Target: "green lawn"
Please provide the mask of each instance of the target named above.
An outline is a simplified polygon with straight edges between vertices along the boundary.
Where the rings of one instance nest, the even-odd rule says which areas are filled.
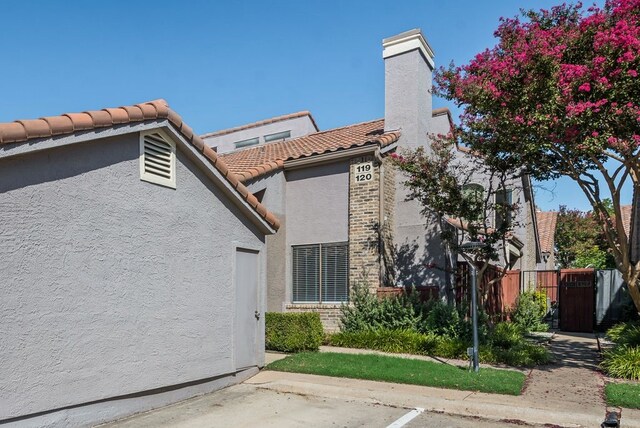
[[[605,391],[607,403],[610,405],[635,409],[640,409],[640,384],[622,383],[610,383],[606,385]]]
[[[474,373],[459,367],[434,362],[377,355],[359,355],[336,353],[319,353],[307,352],[292,355],[284,359],[269,364],[266,368],[271,370],[312,374],[399,383],[492,393],[514,395],[520,395],[525,381],[525,375],[516,371],[481,368],[479,373]]]

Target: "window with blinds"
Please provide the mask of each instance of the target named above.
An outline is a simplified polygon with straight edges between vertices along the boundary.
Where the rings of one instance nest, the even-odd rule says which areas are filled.
[[[142,180],[161,185],[174,188],[176,187],[175,161],[175,145],[172,140],[160,132],[141,133],[140,144],[140,176]]]
[[[348,301],[348,242],[339,243],[319,244],[296,246],[292,247],[293,259],[293,301],[301,303],[331,303]]]
[[[513,202],[513,191],[510,189],[501,189],[496,192],[495,197],[495,227],[499,228],[503,226],[509,229],[512,225],[513,210],[512,206]]]

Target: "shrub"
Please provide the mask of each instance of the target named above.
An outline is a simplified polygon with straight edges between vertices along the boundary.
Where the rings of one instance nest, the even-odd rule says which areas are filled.
[[[633,347],[640,346],[640,323],[634,322],[628,322],[615,325],[608,330],[607,329],[606,336],[618,345],[625,345]]]
[[[411,330],[399,330],[380,329],[355,332],[342,332],[331,335],[329,339],[329,343],[334,346],[338,346],[362,349],[370,349],[393,353],[427,354],[430,350],[434,348],[436,339],[434,336],[424,335]]]
[[[265,341],[266,349],[271,350],[284,352],[317,351],[323,339],[323,328],[318,313],[266,313],[265,322]]]
[[[546,314],[546,295],[542,293],[525,292],[520,295],[517,300],[516,307],[511,316],[512,321],[519,326],[525,331],[544,331],[548,330],[548,325],[541,321]],[[544,295],[544,301],[542,298]]]
[[[622,345],[624,346],[618,346],[611,350],[604,353],[604,359],[601,366],[606,373],[613,377],[635,380],[640,380],[640,347],[631,347]]]
[[[508,348],[493,347],[492,352],[496,362],[502,363],[511,366],[532,366],[550,363],[551,357],[547,349],[543,346],[530,343],[524,341],[516,345]]]
[[[458,359],[467,359],[467,349],[470,345],[468,342],[460,338],[455,338],[443,336],[438,337],[432,352],[430,355],[443,358]]]
[[[409,330],[416,331],[421,319],[421,313],[415,308],[419,304],[414,301],[417,297],[395,296],[380,300],[370,292],[366,282],[359,282],[354,285],[351,295],[351,305],[342,305],[340,321],[342,332],[374,331],[382,329],[389,330]]]
[[[494,328],[490,336],[490,340],[493,346],[506,349],[517,345],[523,342],[523,332],[520,326],[514,323],[506,322],[499,322]]]

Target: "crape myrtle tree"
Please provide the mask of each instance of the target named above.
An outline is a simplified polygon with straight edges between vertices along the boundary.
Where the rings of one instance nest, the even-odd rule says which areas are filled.
[[[420,147],[414,150],[406,150],[398,154],[392,154],[396,166],[405,174],[404,186],[408,189],[407,199],[418,201],[422,207],[422,213],[428,218],[436,217],[441,225],[440,237],[445,246],[457,254],[461,254],[460,245],[467,241],[482,241],[486,246],[467,255],[478,267],[478,283],[482,285],[482,279],[490,264],[496,264],[501,257],[506,260],[507,242],[517,224],[515,214],[519,208],[519,204],[502,197],[506,189],[511,189],[514,180],[518,178],[513,172],[492,170],[478,154],[458,152],[455,135],[433,136],[430,148]],[[487,287],[481,290],[479,297],[480,303],[485,303],[492,284],[500,280],[507,269],[503,269],[487,282]]]
[[[522,168],[539,181],[566,176],[575,181],[587,197],[616,263],[629,287],[636,308],[640,311],[640,293],[638,286],[640,263],[633,264],[630,259],[630,241],[624,231],[621,212],[621,195],[624,184],[631,182],[635,193],[638,188],[640,131],[640,0],[607,0],[602,8],[594,6],[584,10],[581,4],[558,6],[548,10],[522,12],[521,18],[502,19],[496,32],[497,45],[478,54],[466,65],[441,69],[436,78],[436,92],[462,108],[459,136],[470,148],[482,154],[494,169]],[[611,198],[611,213],[603,201]]]

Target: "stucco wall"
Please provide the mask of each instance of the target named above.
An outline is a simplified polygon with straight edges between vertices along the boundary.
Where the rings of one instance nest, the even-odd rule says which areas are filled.
[[[286,193],[287,241],[288,245],[309,244],[348,241],[349,171],[349,161],[342,161],[329,164],[293,170],[286,173],[287,185]]]
[[[0,305],[0,379],[0,421],[9,418],[234,373],[234,335],[233,242],[260,249],[264,239],[195,165],[178,152],[176,190],[140,181],[138,159],[139,150],[138,133],[6,159],[0,162],[0,272],[4,273]]]
[[[250,191],[256,193],[265,189],[262,204],[280,220],[281,227],[276,234],[267,236],[266,243],[267,266],[266,270],[267,296],[267,311],[273,311],[278,312],[282,311],[286,296],[287,273],[286,269],[287,245],[286,241],[287,233],[286,202],[286,182],[284,172],[281,170],[259,178],[247,184]]]

